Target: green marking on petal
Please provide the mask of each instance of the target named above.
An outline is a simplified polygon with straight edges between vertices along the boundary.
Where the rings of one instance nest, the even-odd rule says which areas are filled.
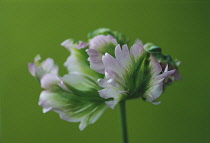
[[[99,51],[99,52],[104,55],[105,53],[109,53],[110,55],[114,56],[114,50],[116,46],[117,45],[112,44],[114,43],[110,43],[105,45],[101,48],[97,50]]]
[[[85,50],[87,49],[83,48],[85,49],[80,49],[72,48],[71,50],[71,54],[68,58],[64,65],[68,68],[69,73],[76,72],[86,75],[85,74],[89,76],[95,80],[95,81],[99,78],[103,77],[103,75],[98,73],[94,71],[90,68],[90,64],[87,59],[88,59],[89,56],[88,55]]]
[[[52,110],[58,113],[62,119],[72,122],[81,122],[80,127],[82,131],[87,125],[92,124],[98,119],[107,108],[106,104],[105,103],[106,100],[100,97],[96,89],[94,89],[87,91],[81,91],[67,84],[66,85],[69,90],[70,91],[67,91],[63,89],[58,87],[52,91],[45,91],[41,94],[39,104],[43,107],[45,111],[49,111]]]
[[[150,59],[150,55],[148,52],[144,52],[139,58],[137,61],[132,60],[134,61],[133,62],[130,67],[126,74],[124,76],[126,82],[125,82],[127,89],[129,92],[129,97],[127,98],[133,98],[141,96],[145,93],[148,88],[149,83],[151,79],[152,74],[151,76],[150,62],[149,57]]]

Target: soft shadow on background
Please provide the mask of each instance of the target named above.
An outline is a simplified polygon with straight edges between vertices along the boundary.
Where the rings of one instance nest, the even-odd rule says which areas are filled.
[[[67,38],[71,38],[86,40],[86,36],[88,32],[100,27],[107,27],[122,32],[132,40],[138,37],[145,43],[152,42],[163,49],[164,54],[171,54],[173,58],[177,58],[183,62],[179,69],[184,79],[171,85],[161,97],[162,104],[157,106],[138,100],[132,100],[127,102],[127,108],[128,130],[131,143],[210,143],[210,112],[209,108],[210,100],[210,85],[209,80],[210,66],[209,62],[210,46],[210,1],[164,1],[160,2],[154,1],[143,2],[131,0],[130,1],[106,0],[98,1],[88,0],[56,0],[2,0],[0,3],[0,42],[1,54],[0,59],[1,63],[0,102],[1,107],[0,142],[3,143],[111,143],[120,143],[118,115],[117,108],[113,110],[109,109],[102,116],[95,124],[88,126],[82,133],[78,128],[78,123],[70,123],[59,119],[58,115],[54,112],[50,112],[46,114],[42,114],[42,108],[37,104],[41,90],[39,83],[28,73],[27,67],[27,63],[32,61],[35,55],[39,54],[44,58],[51,57],[55,59],[56,63],[60,65],[61,75],[66,72],[62,64],[70,53],[59,44]]]

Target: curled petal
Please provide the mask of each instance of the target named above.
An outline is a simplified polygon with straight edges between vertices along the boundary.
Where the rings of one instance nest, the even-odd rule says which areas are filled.
[[[103,89],[99,91],[98,91],[101,97],[105,99],[109,99],[112,98],[115,100],[107,101],[105,102],[107,106],[113,109],[116,105],[121,99],[122,98],[122,94],[118,92],[117,91],[117,90],[111,87],[108,88],[104,89]]]
[[[86,52],[87,52],[89,56],[88,61],[90,61],[90,65],[91,69],[92,69],[97,72],[100,73],[104,74],[104,66],[102,61],[102,57],[103,55],[99,52],[93,49],[87,49]]]
[[[126,69],[127,67],[128,69],[131,62],[131,58],[129,50],[127,45],[123,45],[121,50],[120,45],[117,45],[115,49],[115,53],[116,59],[120,66]]]
[[[104,74],[105,73],[103,61],[102,63],[102,57],[106,52],[112,55],[114,55],[113,50],[114,52],[114,48],[117,44],[117,42],[115,38],[114,38],[110,35],[104,36],[106,35],[98,35],[91,39],[90,40],[89,49],[86,50],[86,51],[89,56],[88,60],[90,61],[90,65],[91,69],[92,69],[97,72],[100,73]]]
[[[69,50],[70,52],[71,50],[71,48],[76,47],[76,44],[73,43],[72,39],[69,39],[65,40],[65,41],[61,43],[61,47],[62,46]]]
[[[89,42],[90,49],[94,49],[98,51],[104,52],[108,50],[110,50],[105,48],[114,48],[112,45],[117,46],[115,45],[117,45],[117,41],[116,40],[113,36],[109,35],[105,36],[106,35],[100,35],[96,36],[94,38],[90,39],[90,44]],[[110,47],[109,47],[110,45],[112,46]]]
[[[68,82],[72,80],[76,80],[86,77],[82,77],[79,75],[73,74],[75,75],[67,75],[62,78],[63,79],[59,78],[54,75],[52,75],[48,74],[43,77],[41,81],[42,87],[47,90],[42,92],[40,96],[39,105],[43,107],[43,112],[45,113],[49,111],[54,111],[58,113],[61,119],[71,122],[80,122],[79,126],[80,130],[83,130],[87,125],[92,124],[97,120],[99,119],[99,118],[107,108],[106,104],[104,99],[100,97],[97,91],[97,89],[93,88],[86,88],[86,90],[80,90],[81,86],[79,84],[79,80],[78,82],[77,80],[78,84],[73,83],[75,84],[69,85],[73,82]],[[64,87],[59,85],[64,84],[65,84],[65,88],[62,88]],[[90,79],[86,79],[86,82],[92,82],[88,80]],[[60,82],[62,80],[64,83]]]
[[[116,59],[111,56],[110,54],[106,53],[102,58],[103,63],[106,71],[107,73],[112,74],[112,72],[116,73],[117,75],[121,75],[121,67]]]
[[[82,41],[79,41],[77,47],[77,49],[81,49],[86,47],[90,44],[88,44]]]
[[[164,79],[172,75],[175,71],[175,70],[168,71],[168,70],[167,66],[164,72],[164,73],[161,74],[156,76],[150,83],[149,87],[144,96],[145,99],[146,97],[146,101],[148,101],[154,103],[155,100],[161,95],[163,91],[163,87]]]
[[[91,100],[82,100],[78,97],[65,92],[59,93],[48,91],[46,90],[41,93],[39,101],[39,105],[43,107],[43,112],[45,113],[49,111],[54,111],[58,113],[61,119],[71,122],[80,122],[80,127],[79,125],[80,130],[83,130],[87,125],[92,124],[99,119],[99,118],[102,114],[107,108],[104,103],[101,102],[100,104],[92,102],[89,101]]]
[[[29,63],[28,66],[29,71],[32,76],[35,76],[36,71],[36,67],[34,63]]]
[[[50,89],[56,86],[57,85],[59,84],[57,83],[61,83],[61,81],[57,75],[51,74],[47,73],[49,74],[45,74],[41,79],[41,87],[45,89]]]
[[[162,67],[161,66],[155,57],[151,56],[150,58],[151,64],[151,68],[152,76],[155,77],[160,74],[161,70],[162,72]]]
[[[72,39],[69,39],[65,40],[65,41],[61,43],[61,47],[62,46],[69,50],[70,52],[72,49],[73,48],[82,49],[88,46],[88,44],[82,41],[77,41]]]
[[[36,56],[34,60],[34,63],[29,63],[28,66],[29,71],[31,74],[33,76],[40,80],[42,77],[44,75],[48,73],[55,74],[55,76],[58,72],[58,68],[54,63],[53,59],[49,58],[48,58],[44,61],[41,62],[41,58],[40,56]]]
[[[161,75],[162,69],[160,65],[157,60],[151,54],[144,50],[143,46],[139,42],[138,44],[133,45],[129,51],[128,46],[124,45],[121,50],[119,45],[116,46],[115,51],[115,58],[110,55],[106,53],[102,58],[103,63],[105,68],[105,75],[106,79],[102,80],[99,80],[99,86],[106,88],[99,91],[100,96],[106,99],[111,99],[106,102],[109,107],[114,108],[116,104],[123,100],[131,98],[141,97],[146,100],[154,104],[159,104],[154,101],[163,93],[163,80],[167,77],[173,74],[175,72],[172,70],[168,71],[167,69]]]

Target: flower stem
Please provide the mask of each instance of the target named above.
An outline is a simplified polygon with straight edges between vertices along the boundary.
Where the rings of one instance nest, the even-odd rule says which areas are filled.
[[[119,109],[121,124],[121,131],[122,143],[128,143],[127,127],[126,124],[126,112],[125,101],[121,101],[119,104]]]

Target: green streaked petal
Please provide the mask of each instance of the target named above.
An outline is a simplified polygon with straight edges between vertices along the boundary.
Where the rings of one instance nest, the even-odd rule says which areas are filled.
[[[106,104],[105,103],[106,100],[100,97],[97,91],[97,89],[91,89],[87,91],[82,91],[64,82],[65,85],[68,90],[66,90],[59,85],[59,83],[55,84],[56,88],[53,88],[53,90],[51,90],[52,88],[46,90],[42,92],[40,96],[39,105],[43,107],[43,112],[54,111],[58,113],[60,115],[61,119],[63,119],[70,122],[81,122],[79,127],[82,131],[87,125],[92,124],[98,119],[107,108]]]
[[[95,80],[95,82],[98,78],[103,77],[103,75],[96,72],[91,69],[90,66],[89,62],[88,61],[87,62],[88,56],[84,48],[82,49],[71,48],[71,53],[70,55],[64,64],[67,68],[69,72],[69,73],[73,73],[75,72],[83,74],[89,76]]]
[[[116,47],[115,52],[116,59],[109,54],[105,54],[102,59],[105,67],[105,73],[106,79],[101,79],[98,81],[100,86],[106,88],[99,91],[100,96],[106,99],[113,99],[105,103],[112,108],[118,103],[123,100],[140,97],[147,101],[152,102],[152,103],[159,97],[163,90],[163,80],[167,77],[171,75],[174,71],[168,71],[161,74],[162,69],[160,65],[156,59],[148,52],[144,50],[142,44],[138,43],[133,45],[129,51],[128,46],[124,45],[121,50],[119,45]]]

